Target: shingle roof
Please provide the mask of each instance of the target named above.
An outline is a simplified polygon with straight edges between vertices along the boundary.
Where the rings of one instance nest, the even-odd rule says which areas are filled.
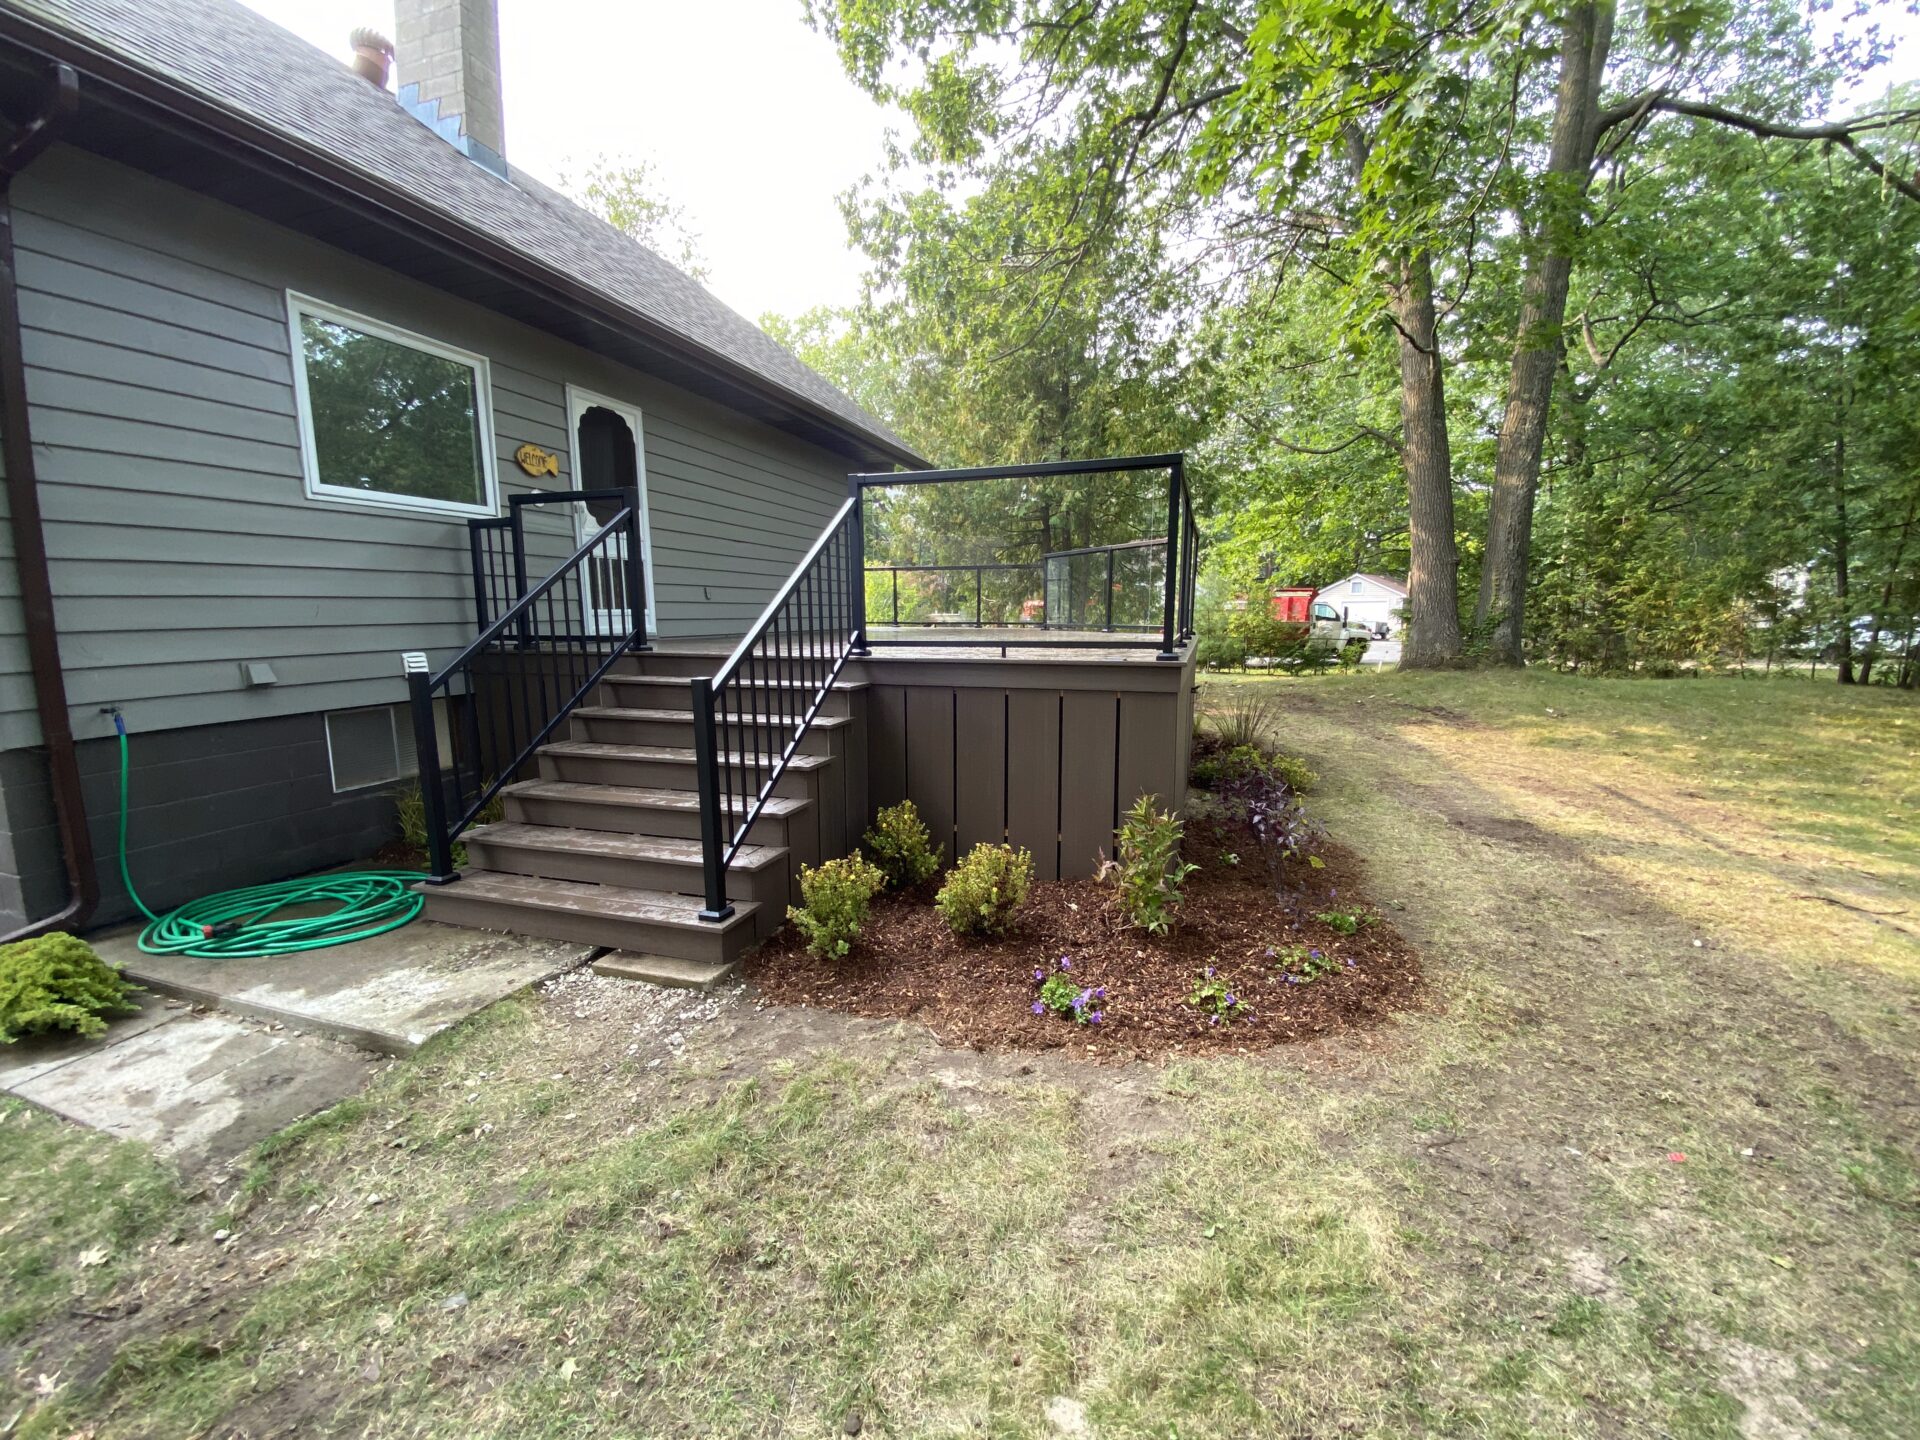
[[[901,456],[913,453],[904,441],[813,370],[662,257],[528,176],[503,180],[469,160],[338,60],[233,0],[0,0],[7,7],[88,42],[125,63],[190,90],[227,112],[267,126],[397,189],[560,275],[589,286],[636,317],[755,375],[831,425]]]
[[[1386,575],[1366,572],[1356,572],[1348,578],[1361,578],[1404,595],[1408,593],[1406,580]]]

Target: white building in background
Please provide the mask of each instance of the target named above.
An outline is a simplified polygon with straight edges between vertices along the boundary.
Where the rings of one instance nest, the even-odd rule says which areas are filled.
[[[1357,572],[1321,589],[1317,600],[1332,605],[1350,623],[1362,625],[1377,630],[1385,624],[1388,634],[1398,635],[1402,627],[1408,592],[1404,581],[1390,576]]]

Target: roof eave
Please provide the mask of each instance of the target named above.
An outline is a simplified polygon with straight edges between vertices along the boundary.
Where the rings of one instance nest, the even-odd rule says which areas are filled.
[[[236,160],[298,177],[299,182],[368,213],[370,217],[417,235],[423,231],[586,319],[615,328],[713,373],[873,452],[910,468],[925,468],[928,462],[891,437],[864,428],[712,350],[607,298],[601,293],[444,212],[416,200],[378,174],[350,164],[294,134],[226,108],[170,78],[89,43],[86,38],[42,23],[17,11],[0,9],[0,37],[52,60],[65,61],[91,79],[240,149]]]

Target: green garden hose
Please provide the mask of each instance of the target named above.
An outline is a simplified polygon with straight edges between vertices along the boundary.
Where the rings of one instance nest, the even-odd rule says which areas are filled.
[[[114,712],[120,758],[118,853],[120,876],[130,898],[150,922],[137,941],[142,952],[206,958],[266,957],[320,949],[381,934],[407,924],[418,915],[425,901],[409,887],[426,877],[419,872],[394,870],[347,871],[219,892],[192,900],[164,916],[154,914],[135,891],[127,860],[129,761],[127,729],[118,711]],[[287,907],[329,905],[325,912],[280,919],[271,918]]]

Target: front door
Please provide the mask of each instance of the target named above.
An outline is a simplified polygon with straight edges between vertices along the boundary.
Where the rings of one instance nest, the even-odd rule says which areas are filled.
[[[645,583],[646,633],[658,633],[654,572],[647,513],[642,418],[637,408],[569,385],[568,400],[573,446],[572,483],[576,490],[591,491],[634,487],[640,495],[640,530]],[[630,627],[630,598],[627,593],[624,542],[616,555],[593,567],[589,577],[589,626],[598,634],[625,633]],[[619,513],[618,501],[594,500],[575,507],[577,540],[583,542]]]

